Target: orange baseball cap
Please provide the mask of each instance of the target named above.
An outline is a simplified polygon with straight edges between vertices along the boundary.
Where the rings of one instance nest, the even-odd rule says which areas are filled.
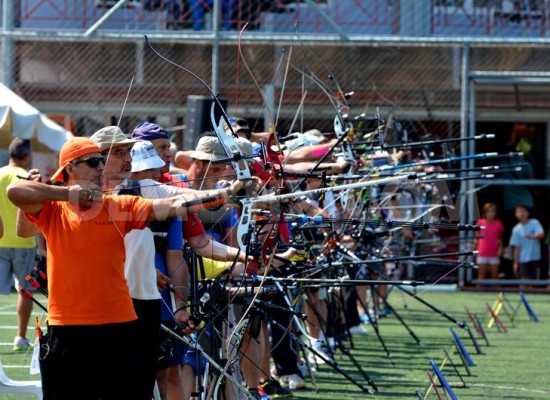
[[[68,140],[64,143],[60,151],[59,160],[59,169],[49,178],[56,181],[63,182],[63,176],[62,172],[66,166],[66,165],[79,158],[87,154],[96,153],[100,153],[100,146],[90,139],[85,137],[76,137]]]

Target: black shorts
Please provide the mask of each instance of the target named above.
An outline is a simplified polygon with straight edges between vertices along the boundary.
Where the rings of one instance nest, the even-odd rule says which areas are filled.
[[[530,261],[528,262],[519,264],[519,278],[522,279],[539,279],[539,277],[540,261]]]
[[[143,399],[138,392],[139,368],[139,338],[137,320],[132,322],[97,325],[65,326],[49,326],[47,335],[43,336],[40,342],[40,367],[44,399],[56,399],[67,400],[74,399],[85,400],[92,399],[117,400],[125,398]]]

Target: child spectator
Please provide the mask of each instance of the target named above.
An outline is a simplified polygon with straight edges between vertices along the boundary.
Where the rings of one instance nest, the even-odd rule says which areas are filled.
[[[534,218],[529,218],[529,213],[528,208],[524,205],[517,205],[515,212],[516,217],[519,223],[513,228],[510,243],[513,247],[513,269],[515,274],[521,279],[538,279],[540,266],[541,257],[540,240],[544,238],[544,231],[539,221]],[[520,285],[520,290],[523,288]]]
[[[479,231],[474,242],[475,247],[478,251],[477,262],[479,268],[478,273],[478,279],[499,279],[499,274],[500,258],[502,254],[502,237],[504,226],[502,222],[497,217],[497,208],[495,203],[489,203],[484,204],[482,211],[482,218],[477,221],[476,225],[485,227],[484,231]]]

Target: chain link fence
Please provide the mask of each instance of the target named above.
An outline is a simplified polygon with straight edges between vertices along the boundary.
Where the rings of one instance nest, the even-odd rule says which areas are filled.
[[[337,45],[295,44],[283,45],[246,43],[240,47],[230,44],[221,46],[218,93],[227,100],[229,113],[242,115],[255,121],[258,129],[263,129],[266,106],[263,95],[273,89],[270,105],[271,117],[278,122],[277,131],[285,133],[290,130],[329,129],[335,113],[331,100],[339,90],[350,94],[351,116],[379,113],[382,118],[393,117],[412,120],[420,135],[432,134],[439,137],[456,136],[460,133],[462,46],[410,45]],[[16,50],[14,90],[45,113],[66,115],[72,121],[74,132],[80,135],[88,134],[98,127],[118,120],[121,116],[124,129],[130,129],[143,119],[156,118],[166,126],[185,125],[186,101],[188,95],[209,95],[208,90],[191,74],[161,59],[144,42],[122,41],[114,42],[16,41]],[[546,85],[515,85],[482,85],[477,90],[477,112],[480,120],[545,122],[549,102]],[[471,46],[470,69],[478,71],[547,71],[550,65],[550,50],[546,47],[501,46]],[[184,67],[210,84],[212,77],[212,45],[199,43],[162,43],[151,43],[158,52],[174,63]]]
[[[506,152],[515,122],[533,126],[531,159],[537,179],[544,180],[548,175],[547,111],[550,106],[549,88],[543,74],[550,69],[550,48],[548,40],[548,1],[454,1],[448,0],[420,1],[323,1],[221,2],[220,34],[212,36],[212,2],[177,2],[180,6],[177,16],[172,1],[129,1],[87,39],[81,34],[118,4],[113,1],[82,1],[81,8],[68,1],[55,1],[59,8],[46,14],[46,1],[19,1],[12,35],[3,33],[3,50],[13,37],[12,88],[17,94],[79,135],[89,135],[104,125],[118,124],[128,133],[142,120],[153,120],[170,130],[180,148],[184,144],[188,96],[211,94],[193,73],[209,84],[217,78],[216,92],[227,101],[228,115],[246,117],[257,132],[274,125],[280,134],[317,129],[330,132],[335,114],[334,98],[347,93],[351,118],[375,116],[407,126],[409,140],[458,138],[474,126],[477,133],[495,133],[496,140],[476,143],[470,152]],[[459,142],[417,149],[432,157],[464,154]],[[550,225],[550,216],[544,213],[548,189],[542,185],[533,190],[540,219],[545,227]],[[476,188],[476,207],[487,201],[500,202],[498,186]],[[502,80],[482,83],[463,79],[473,72],[502,74]],[[471,85],[470,93],[475,92],[475,103],[471,114],[464,107],[470,99],[464,99],[464,84]],[[506,75],[518,72],[530,73],[532,78],[505,82]],[[144,34],[149,34],[151,47],[171,62],[164,61],[145,43]],[[200,18],[192,13],[199,5],[205,11]],[[389,129],[385,138],[394,140],[397,133]],[[239,30],[248,24],[239,43]],[[449,184],[456,193],[462,186]],[[220,62],[212,69],[215,55]]]

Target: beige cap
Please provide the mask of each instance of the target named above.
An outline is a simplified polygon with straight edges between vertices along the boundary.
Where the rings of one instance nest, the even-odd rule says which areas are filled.
[[[99,145],[102,151],[106,150],[113,146],[124,145],[128,145],[136,143],[136,140],[131,139],[126,136],[119,127],[115,126],[107,126],[95,132],[90,138]]]
[[[218,138],[211,136],[199,138],[196,149],[191,155],[191,157],[198,160],[213,161],[213,162],[223,160],[228,158]],[[252,152],[252,146],[251,142],[243,138],[235,138],[236,141],[241,151],[245,155],[250,155]]]

